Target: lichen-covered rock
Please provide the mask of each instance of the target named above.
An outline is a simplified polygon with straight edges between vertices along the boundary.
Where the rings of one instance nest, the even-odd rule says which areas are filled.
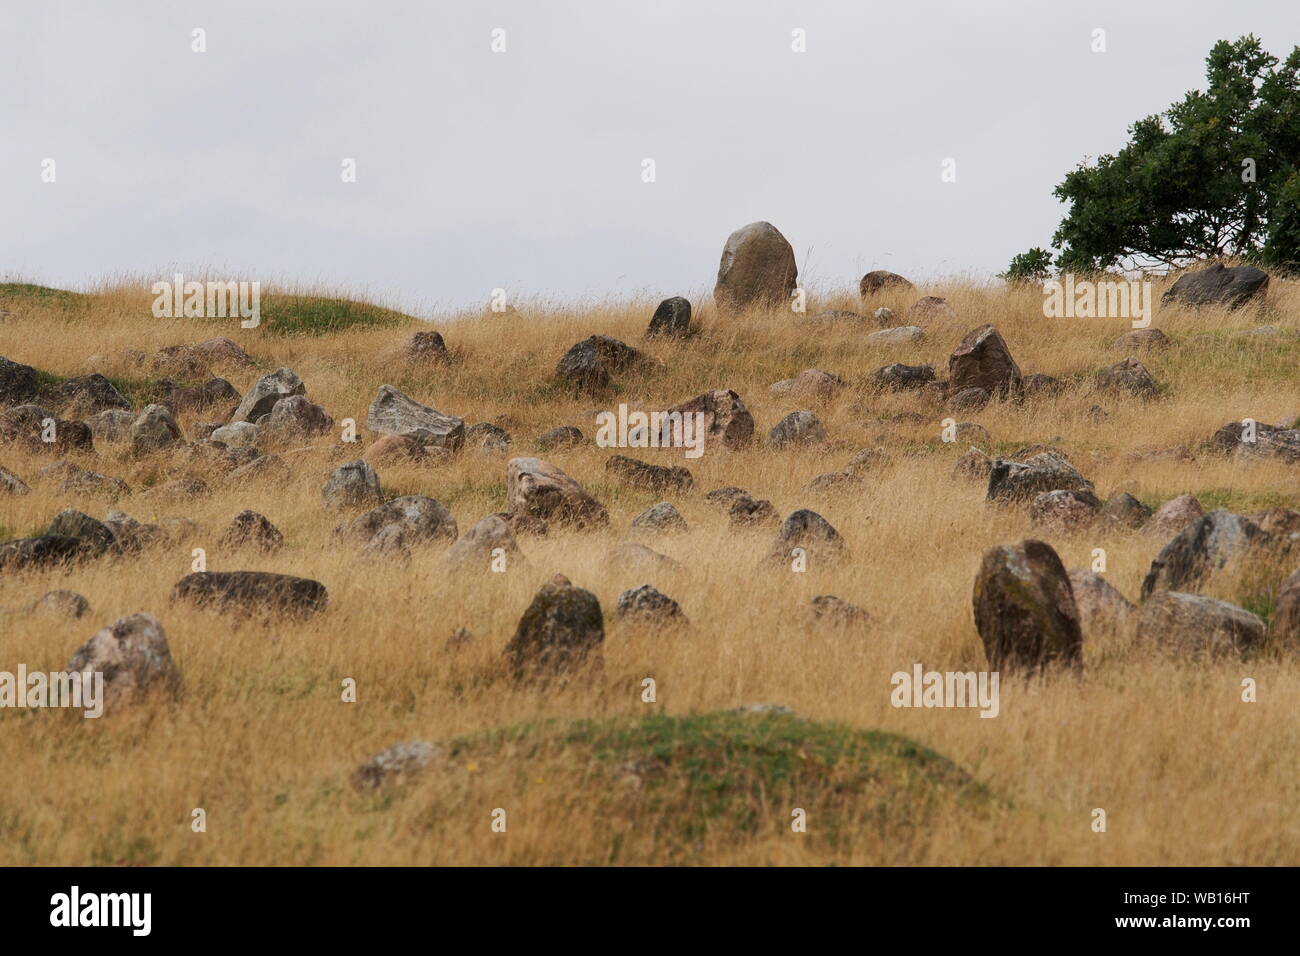
[[[1071,569],[1068,574],[1084,637],[1102,634],[1122,635],[1128,633],[1133,623],[1132,618],[1135,606],[1099,574],[1087,569]]]
[[[333,508],[343,508],[376,503],[383,499],[378,476],[368,462],[359,459],[342,465],[331,473],[322,489],[322,496],[326,505]]]
[[[1154,560],[1143,582],[1141,592],[1144,599],[1158,590],[1193,591],[1212,573],[1223,568],[1231,561],[1244,557],[1253,545],[1263,544],[1269,537],[1248,519],[1224,510],[1216,510],[1190,523],[1162,548]]]
[[[283,534],[269,519],[256,511],[244,510],[235,516],[220,540],[221,547],[230,549],[251,548],[269,554],[279,551],[283,545]]]
[[[336,534],[348,540],[359,543],[369,542],[385,528],[396,526],[404,531],[403,543],[408,546],[425,543],[454,542],[458,535],[458,525],[450,512],[441,502],[427,496],[407,495],[391,499],[344,524],[335,529]]]
[[[184,436],[172,413],[166,406],[159,404],[149,404],[133,422],[130,429],[130,437],[133,454],[139,456],[146,455],[185,443]]]
[[[352,779],[353,786],[359,791],[373,791],[387,785],[404,783],[424,772],[439,758],[446,755],[445,747],[425,741],[403,742],[389,748],[373,757],[354,772]]]
[[[768,443],[773,447],[780,448],[802,445],[820,444],[826,440],[826,432],[821,422],[813,411],[801,410],[789,414],[770,430]]]
[[[776,563],[789,563],[799,560],[805,561],[808,570],[840,559],[846,551],[844,540],[837,530],[819,514],[808,509],[800,509],[787,516],[769,550],[767,560]]]
[[[387,435],[409,435],[420,441],[422,445],[443,448],[449,451],[457,451],[463,445],[465,428],[463,419],[445,414],[415,401],[393,386],[385,384],[380,387],[368,410],[367,427],[372,431]]]
[[[678,602],[669,597],[648,584],[644,584],[636,588],[627,590],[620,594],[616,607],[616,616],[619,620],[658,623],[679,622],[685,619]]]
[[[82,673],[84,682],[97,673],[102,674],[104,696],[103,705],[105,714],[123,707],[136,704],[155,691],[172,695],[178,694],[182,687],[181,675],[172,657],[162,623],[150,614],[138,613],[123,618],[97,632],[73,654],[65,670],[70,673]]]
[[[1033,527],[1058,534],[1074,534],[1087,528],[1093,523],[1101,507],[1101,501],[1089,491],[1055,490],[1037,495],[1031,502],[1029,513]]]
[[[184,602],[238,618],[254,616],[280,616],[306,618],[324,609],[327,603],[327,591],[324,585],[315,580],[268,572],[246,571],[216,572],[210,571],[189,574],[177,582],[172,592],[172,600]]]
[[[658,336],[677,338],[688,337],[692,331],[690,326],[692,311],[691,303],[683,297],[673,297],[661,301],[654,312],[646,332],[647,338]]]
[[[680,493],[688,492],[693,485],[693,477],[687,468],[680,466],[664,466],[652,464],[621,455],[614,455],[606,461],[605,471],[630,486],[654,492],[670,491]]]
[[[797,282],[797,265],[792,246],[771,223],[760,221],[742,227],[731,234],[724,245],[714,291],[715,304],[722,313],[735,313],[751,307],[770,308],[783,306],[790,301]]]
[[[1082,666],[1082,630],[1070,580],[1055,550],[1042,541],[1026,540],[1018,544],[995,547],[985,553],[974,584],[973,599],[975,621],[990,667],[998,670],[1039,669],[1058,664],[1074,667]]]
[[[1265,622],[1254,614],[1227,602],[1207,596],[1170,591],[1159,591],[1145,600],[1137,614],[1136,635],[1139,643],[1174,650],[1181,656],[1193,659],[1239,654],[1263,643],[1266,631]]]
[[[520,555],[518,543],[508,521],[494,514],[485,517],[475,524],[473,528],[451,546],[444,557],[446,565],[456,571],[490,571],[498,561],[504,570],[508,570]]]
[[[1217,261],[1208,268],[1180,276],[1162,296],[1162,304],[1174,302],[1196,306],[1222,304],[1234,309],[1265,293],[1269,282],[1269,274],[1251,265],[1227,267]]]
[[[1010,459],[997,459],[992,462],[986,498],[991,501],[1014,501],[1029,500],[1045,492],[1063,490],[1093,493],[1093,487],[1064,456],[1053,452],[1041,452],[1022,461]]]
[[[512,459],[507,463],[507,508],[509,512],[568,526],[577,530],[607,526],[608,513],[605,507],[585,491],[578,482],[553,465],[540,459],[523,457]]]
[[[270,414],[274,407],[281,399],[297,395],[305,395],[305,386],[297,374],[287,368],[282,368],[259,379],[244,397],[231,418],[231,422],[256,422],[261,416]]]
[[[994,326],[987,324],[969,331],[949,356],[949,369],[950,391],[955,392],[970,388],[980,388],[992,396],[1008,396],[1019,388],[1022,376],[1006,342]]]
[[[600,658],[605,635],[603,617],[598,599],[589,591],[575,586],[562,575],[556,575],[539,590],[519,621],[514,635],[506,647],[507,662],[515,678],[565,676]]]

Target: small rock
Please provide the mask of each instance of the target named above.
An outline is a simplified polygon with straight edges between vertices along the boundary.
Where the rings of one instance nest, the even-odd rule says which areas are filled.
[[[768,437],[769,445],[780,448],[796,445],[818,444],[826,441],[826,434],[823,425],[812,411],[803,410],[790,413],[775,426],[771,430]]]
[[[65,670],[71,673],[82,673],[84,682],[93,679],[91,675],[103,674],[103,707],[105,712],[138,703],[155,690],[175,696],[180,692],[182,684],[180,673],[172,657],[162,624],[156,617],[138,612],[123,618],[96,633],[74,653]]]
[[[268,554],[278,552],[283,544],[283,534],[263,514],[250,510],[245,510],[236,515],[220,540],[221,547],[231,549],[254,548]]]
[[[383,500],[378,476],[368,462],[357,460],[342,465],[332,472],[322,489],[322,494],[325,504],[332,508],[343,508],[376,503]]]
[[[682,533],[688,530],[686,521],[674,506],[669,502],[661,502],[640,513],[631,523],[631,528],[659,533]]]

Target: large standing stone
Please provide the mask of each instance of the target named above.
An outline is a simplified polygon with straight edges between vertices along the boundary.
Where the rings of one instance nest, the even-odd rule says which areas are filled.
[[[96,633],[74,653],[66,668],[66,672],[83,674],[83,681],[90,680],[95,673],[103,674],[104,712],[139,702],[152,692],[157,691],[175,695],[182,689],[181,675],[172,657],[162,624],[156,617],[141,612],[120,619]]]
[[[1169,302],[1179,302],[1191,305],[1224,304],[1234,309],[1266,291],[1269,281],[1268,274],[1253,266],[1226,267],[1217,262],[1206,269],[1182,275],[1162,296],[1162,304]]]
[[[677,338],[689,336],[692,311],[690,301],[682,297],[673,297],[664,300],[658,305],[651,319],[646,332],[647,337],[663,336]]]
[[[14,362],[0,355],[0,408],[25,404],[35,398],[39,385],[39,377],[36,369],[30,366]]]
[[[983,389],[993,396],[1005,396],[1015,391],[1021,382],[1021,373],[1005,341],[994,326],[987,324],[968,332],[949,357],[950,393],[973,387]]]
[[[1242,557],[1255,544],[1262,544],[1268,537],[1249,519],[1224,510],[1216,510],[1185,526],[1181,532],[1164,546],[1154,560],[1143,582],[1141,592],[1144,599],[1158,590],[1193,590],[1210,574],[1225,567],[1230,561]]]
[[[512,458],[507,464],[507,510],[511,513],[548,521],[553,521],[578,529],[606,526],[608,522],[608,512],[604,506],[585,491],[578,482],[550,463],[531,457]]]
[[[1017,545],[1003,545],[986,551],[976,578],[973,594],[974,616],[990,667],[1000,670],[1039,669],[1058,663],[1078,667],[1082,665],[1082,633],[1079,615],[1068,575],[1054,549],[1042,541],[1026,540]]]
[[[337,508],[351,507],[380,501],[382,496],[378,476],[369,463],[363,460],[356,460],[343,465],[332,472],[322,489],[322,496],[327,506]]]
[[[195,572],[182,578],[173,588],[172,599],[237,617],[256,615],[272,616],[279,615],[304,618],[323,610],[327,603],[327,591],[324,585],[314,580],[268,572],[247,571],[215,572]]]
[[[701,412],[704,416],[704,446],[705,450],[719,446],[731,449],[738,449],[748,444],[752,437],[754,429],[754,419],[736,391],[728,389],[717,389],[702,394],[668,410],[671,413],[692,414]]]
[[[797,283],[797,266],[793,248],[781,233],[769,223],[761,221],[739,228],[728,237],[721,258],[714,295],[719,310],[725,313],[736,312],[752,307],[767,308],[784,305],[789,302]]]
[[[388,435],[411,435],[420,440],[422,445],[432,445],[455,451],[462,446],[464,439],[464,419],[446,415],[432,408],[416,402],[391,385],[382,385],[368,411],[367,426],[370,430]]]
[[[1171,649],[1191,658],[1214,657],[1239,653],[1263,643],[1266,631],[1265,622],[1254,614],[1227,602],[1207,596],[1170,591],[1160,591],[1144,601],[1137,615],[1136,636],[1139,643]]]
[[[259,379],[245,396],[231,417],[231,422],[255,422],[263,415],[270,414],[274,407],[281,399],[296,395],[305,395],[305,386],[297,374],[287,368],[282,368]]]
[[[576,587],[562,575],[557,575],[540,589],[518,623],[517,630],[505,649],[509,666],[516,677],[564,675],[601,656],[604,639],[603,617],[598,599],[589,591]]]

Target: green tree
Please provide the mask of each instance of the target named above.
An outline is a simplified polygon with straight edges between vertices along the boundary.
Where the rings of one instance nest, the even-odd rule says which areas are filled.
[[[1296,268],[1300,255],[1300,46],[1283,62],[1264,51],[1254,35],[1233,42],[1219,41],[1207,58],[1207,90],[1190,92],[1165,112],[1139,120],[1130,127],[1130,142],[1115,155],[1104,155],[1069,172],[1054,194],[1071,207],[1052,240],[1061,251],[1056,264],[1065,271],[1088,272],[1110,268],[1145,269],[1181,266],[1198,259],[1235,255],[1282,268]]]
[[[1012,282],[1021,281],[1035,281],[1047,278],[1051,273],[1052,253],[1048,250],[1034,247],[1025,252],[1015,255],[1012,259],[1006,272],[999,274],[1000,277]]]

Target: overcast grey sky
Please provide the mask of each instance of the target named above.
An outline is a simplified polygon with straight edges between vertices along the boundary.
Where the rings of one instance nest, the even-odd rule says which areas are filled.
[[[222,0],[0,0],[0,273],[77,289],[122,274],[154,278],[206,268],[211,276],[343,287],[423,314],[485,303],[496,286],[517,298],[700,294],[712,288],[723,243],[732,229],[763,218],[780,228],[795,247],[803,281],[816,289],[851,285],[871,267],[921,277],[999,272],[1015,252],[1048,243],[1062,212],[1050,191],[1077,162],[1123,146],[1127,125],[1204,84],[1204,58],[1215,41],[1254,32],[1276,56],[1300,42],[1300,7],[1292,0],[1069,2],[919,0],[893,3],[736,0],[442,0],[438,2]],[[341,162],[356,159],[356,183],[341,182]],[[206,53],[191,52],[195,27],[206,30]],[[55,159],[56,182],[41,182],[42,160]],[[1091,52],[1096,28],[1105,29],[1106,53]],[[795,29],[806,31],[806,53],[791,50]],[[496,28],[505,30],[505,53],[491,52]],[[955,160],[956,182],[941,180],[947,158]],[[642,181],[646,158],[654,159],[656,182]]]

